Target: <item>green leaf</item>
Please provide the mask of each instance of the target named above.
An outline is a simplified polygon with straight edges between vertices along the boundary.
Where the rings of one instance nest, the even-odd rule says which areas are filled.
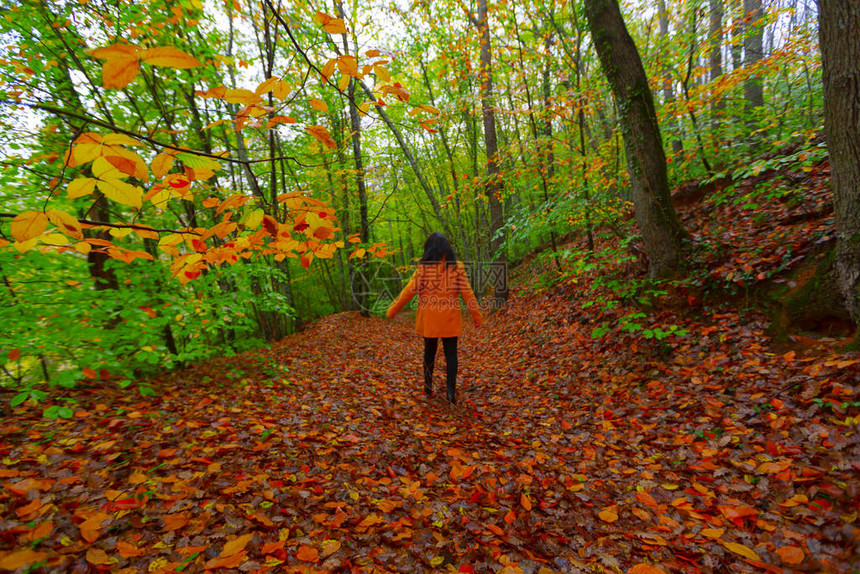
[[[24,391],[17,394],[10,402],[10,406],[14,408],[18,406],[24,402],[30,395],[30,391]]]
[[[148,396],[153,397],[158,396],[157,392],[150,387],[145,385],[139,385],[138,389],[142,396]]]
[[[49,407],[43,411],[43,417],[56,420],[59,416],[60,407],[56,405],[52,405],[54,406]]]
[[[215,171],[220,170],[221,166],[220,162],[211,158],[198,155],[186,152],[179,152],[175,156],[184,163],[183,164],[194,169],[207,169]]]

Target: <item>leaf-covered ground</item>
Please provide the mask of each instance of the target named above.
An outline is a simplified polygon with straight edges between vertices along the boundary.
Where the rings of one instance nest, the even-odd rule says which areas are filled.
[[[0,429],[0,568],[71,572],[142,571],[446,572],[853,572],[860,561],[860,439],[860,361],[825,346],[773,352],[762,316],[725,307],[696,306],[694,315],[665,311],[651,315],[652,326],[677,324],[689,334],[658,341],[620,330],[593,339],[594,327],[607,319],[582,282],[567,281],[545,292],[525,286],[480,330],[466,329],[460,345],[460,404],[451,407],[444,399],[442,355],[437,366],[437,395],[427,399],[421,389],[421,346],[408,315],[389,321],[347,313],[325,318],[270,350],[209,362],[155,381],[160,397],[146,399],[114,388],[79,389],[74,419],[51,421],[39,418],[43,405],[18,407]],[[763,226],[752,222],[745,235],[733,238],[717,274],[748,264],[753,279],[776,262],[750,253]],[[685,214],[702,228],[720,209]],[[815,218],[799,219],[800,225],[817,225]]]

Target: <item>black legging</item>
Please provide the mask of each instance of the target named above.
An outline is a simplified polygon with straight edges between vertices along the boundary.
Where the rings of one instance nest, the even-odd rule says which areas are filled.
[[[457,350],[457,337],[442,337],[444,354],[446,362],[446,369],[447,397],[450,402],[456,402],[455,390],[458,367]],[[432,379],[438,345],[438,338],[424,338],[424,356],[423,360],[425,381],[425,393],[432,394]]]

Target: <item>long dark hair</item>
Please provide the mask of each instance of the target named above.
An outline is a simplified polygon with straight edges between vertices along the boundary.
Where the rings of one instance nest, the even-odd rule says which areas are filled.
[[[444,259],[447,266],[452,267],[456,265],[456,257],[452,247],[448,239],[442,234],[438,232],[433,232],[428,237],[424,246],[424,253],[419,263],[427,264],[439,262]]]

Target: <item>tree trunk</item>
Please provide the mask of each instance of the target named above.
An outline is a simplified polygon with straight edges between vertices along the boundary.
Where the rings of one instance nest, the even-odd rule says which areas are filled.
[[[481,73],[481,101],[484,136],[487,158],[487,193],[489,202],[490,216],[491,249],[497,265],[502,266],[506,264],[506,256],[501,250],[501,245],[504,239],[502,235],[503,217],[501,200],[502,184],[500,176],[495,114],[493,104],[493,86],[490,35],[488,16],[487,0],[479,0],[477,22],[481,37],[480,69]],[[494,297],[498,305],[507,299],[506,273],[497,276],[501,280],[495,282]]]
[[[668,15],[665,3],[665,0],[658,0],[658,15],[660,36],[665,43],[668,36]],[[667,67],[663,72],[664,73],[663,86],[663,105],[666,106],[674,102],[675,97],[670,72]],[[673,154],[677,154],[683,151],[683,145],[681,140],[675,132],[677,122],[670,119],[667,123],[667,128],[672,135],[671,139],[671,143]]]
[[[818,0],[819,12],[819,37],[823,69],[825,131],[830,158],[837,242],[834,266],[839,290],[854,324],[860,324],[860,138],[860,41],[860,5],[854,0]]]
[[[761,0],[744,0],[745,26],[744,43],[744,66],[750,67],[760,60],[763,54],[763,30]],[[757,78],[749,78],[744,84],[744,95],[748,108],[763,106],[763,89],[761,80]]]
[[[585,0],[586,14],[598,58],[616,99],[625,147],[635,213],[649,259],[648,275],[655,278],[675,275],[681,262],[680,241],[685,234],[671,201],[664,153],[652,96],[644,69],[636,47],[626,28],[616,0]]]

